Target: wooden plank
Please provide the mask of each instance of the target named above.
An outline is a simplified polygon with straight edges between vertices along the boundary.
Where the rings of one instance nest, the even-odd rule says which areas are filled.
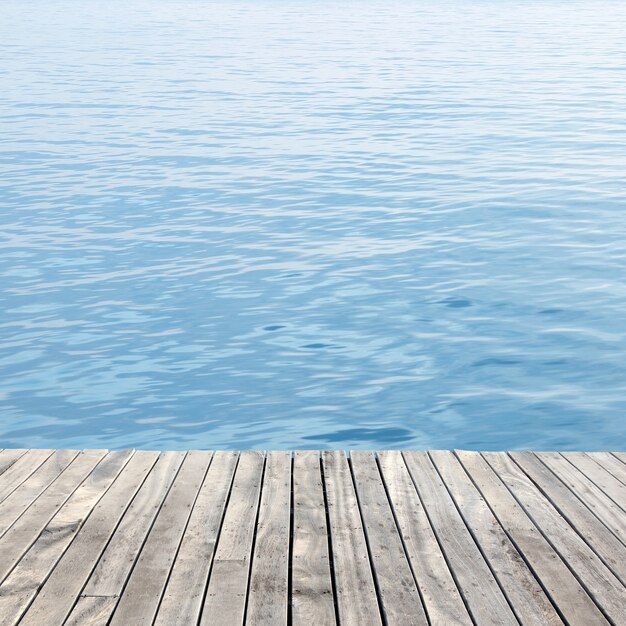
[[[513,452],[509,454],[514,460],[531,479],[559,512],[592,548],[619,579],[622,583],[626,582],[626,547],[617,538],[572,492],[569,488],[556,477],[536,456],[528,452]]]
[[[177,476],[163,504],[132,572],[129,580],[110,621],[111,626],[126,626],[130,624],[134,626],[147,626],[153,623],[174,560],[194,504],[212,458],[212,452],[191,451],[187,455]]]
[[[106,597],[82,596],[67,619],[62,626],[106,626],[117,603],[118,597]]]
[[[77,458],[69,467],[33,504],[11,527],[0,539],[0,582],[2,582],[26,551],[35,541],[56,513],[72,494],[75,490],[87,477],[107,453],[104,451],[86,451],[80,453]]]
[[[626,464],[626,452],[612,452],[611,454],[616,458],[622,462],[622,463]]]
[[[293,550],[292,557],[292,621],[295,626],[307,626],[311,624],[322,626],[332,626],[336,624],[329,554],[328,535],[324,495],[321,473],[321,461],[319,451],[295,451],[294,456],[293,478],[294,488]]]
[[[416,583],[399,534],[376,460],[370,451],[352,451],[350,460],[360,509],[370,553],[379,597],[386,622],[390,625],[428,624]]]
[[[196,624],[198,621],[218,537],[239,455],[235,452],[220,451],[215,453],[207,474],[195,504],[158,611],[155,626],[168,626]]]
[[[404,457],[408,468],[435,533],[441,546],[451,570],[470,612],[477,623],[497,625],[518,623],[505,597],[459,513],[450,495],[427,454],[423,452],[405,452]]]
[[[46,526],[41,534],[24,555],[8,577],[0,586],[0,624],[3,626],[16,623],[71,542],[95,504],[117,476],[129,459],[130,453],[110,453],[93,471]]]
[[[584,474],[618,505],[622,510],[626,511],[626,486],[587,455],[583,453],[561,453],[565,458],[580,471]]]
[[[602,453],[457,453],[382,453],[353,452],[351,466],[342,452],[308,452],[288,453],[246,453],[218,452],[210,462],[206,453],[189,453],[198,459],[193,469],[180,453],[139,453],[128,463],[131,453],[0,450],[0,624],[103,626],[113,625],[264,624],[399,624],[558,624],[565,620],[569,626],[626,623],[626,499],[626,455]],[[290,531],[292,540],[291,589],[289,585]]]
[[[229,501],[218,542],[201,617],[201,626],[232,626],[243,624],[249,576],[251,556],[265,459],[263,453],[254,451],[241,452]]]
[[[116,597],[121,595],[131,570],[168,492],[178,472],[185,457],[185,452],[167,452],[161,454],[129,506],[91,574],[81,595],[86,596]]]
[[[45,460],[53,454],[54,450],[29,450],[13,462],[0,476],[0,503],[4,500],[24,482],[34,472],[43,464]]]
[[[588,452],[586,454],[610,473],[623,484],[626,484],[626,465],[610,453]]]
[[[452,576],[423,507],[402,456],[399,451],[379,451],[378,456],[382,474],[404,543],[426,610],[431,626],[446,626],[453,624],[469,626],[472,622],[461,596]]]
[[[89,615],[90,624],[100,621],[107,623],[115,608],[140,551],[168,492],[179,470],[185,456],[185,452],[167,452],[161,454],[122,518],[89,578],[76,605],[67,620],[71,623],[80,619],[86,620]],[[110,601],[94,601],[94,598],[110,598]]]
[[[550,597],[570,626],[587,626],[591,624],[607,624],[606,619],[562,560],[531,520],[492,468],[479,453],[459,451],[456,454],[478,488],[502,526],[533,571]]]
[[[71,463],[78,455],[79,451],[59,450],[53,453],[39,468],[14,491],[0,503],[0,536],[5,533],[20,516],[29,508],[46,489]]]
[[[109,472],[96,474],[103,464],[99,465],[89,478],[58,513],[39,539],[0,588],[8,583],[12,607],[19,609],[0,613],[17,615],[26,607],[37,591],[41,587],[20,623],[24,626],[38,626],[42,624],[62,624],[70,612],[100,555],[128,505],[156,461],[158,453],[150,452],[136,452],[129,461],[130,452],[109,453],[116,462]]]
[[[322,455],[323,474],[326,491],[336,590],[336,597],[339,621],[344,626],[359,626],[380,625],[382,621],[366,541],[351,473],[345,453],[341,451],[324,451]]]
[[[626,623],[626,590],[620,582],[542,494],[513,462],[509,456],[503,453],[484,453],[484,457],[522,506],[528,515],[573,571],[591,596],[607,617],[615,623]]]
[[[624,523],[624,512],[598,487],[581,472],[565,459],[562,455],[555,453],[537,452],[536,455],[579,499],[585,503],[604,524],[624,543],[625,528]]]
[[[16,462],[20,457],[24,455],[27,451],[26,449],[9,449],[7,450],[3,450],[0,454],[0,476]]]
[[[530,570],[455,456],[452,452],[434,451],[430,455],[469,529],[505,593],[515,613],[522,624],[541,626],[563,624],[561,619]]]
[[[290,537],[291,479],[291,452],[270,451],[267,456],[260,503],[251,571],[246,616],[246,624],[253,626],[262,626],[267,624],[287,626],[287,617],[289,588],[288,583]]]

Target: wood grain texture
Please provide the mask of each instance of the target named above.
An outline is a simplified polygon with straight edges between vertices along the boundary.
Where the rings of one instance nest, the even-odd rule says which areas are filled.
[[[437,540],[403,459],[400,451],[379,451],[378,456],[382,474],[410,562],[421,593],[431,626],[468,625],[472,622]]]
[[[293,483],[294,489],[293,553],[292,560],[292,619],[295,626],[307,626],[312,623],[322,626],[332,626],[336,624],[331,573],[324,491],[321,473],[321,460],[319,451],[295,451],[294,456]]]
[[[39,626],[43,623],[62,624],[70,612],[100,555],[127,507],[155,462],[158,454],[147,452],[136,452],[127,463],[129,453],[109,453],[117,463],[111,468],[111,472],[92,474],[93,479],[81,487],[55,517],[35,544],[1,587],[0,591],[10,580],[13,588],[23,590],[27,588],[33,593],[40,588],[20,624],[27,626]],[[19,570],[20,582],[11,580]],[[23,594],[16,594],[17,598],[23,599]],[[46,574],[52,571],[46,580]]]
[[[11,463],[0,476],[0,502],[4,501],[11,494],[26,480],[53,454],[54,450],[29,450]]]
[[[573,465],[593,482],[605,494],[609,497],[624,511],[626,511],[626,486],[618,479],[588,455],[584,453],[563,453],[562,455]]]
[[[129,506],[112,536],[93,571],[82,593],[85,596],[103,596],[115,597],[120,595],[126,583],[127,579],[166,496],[180,468],[185,456],[184,452],[167,452],[161,454]]]
[[[553,602],[570,625],[582,626],[590,624],[607,624],[606,619],[565,563],[528,516],[525,511],[513,496],[498,474],[479,453],[460,451],[455,452],[502,526],[525,559]]]
[[[569,462],[561,454],[555,453],[539,452],[535,454],[581,501],[585,503],[602,522],[619,538],[623,544],[626,540],[626,529],[624,512],[620,507],[584,474]]]
[[[457,505],[462,516],[499,582],[521,624],[540,626],[557,625],[563,622],[514,545],[452,452],[437,451],[431,453],[431,457]]]
[[[361,626],[378,625],[382,623],[370,560],[355,490],[345,452],[327,451],[322,453],[324,477],[326,490],[336,589],[336,598],[340,624],[347,626]]]
[[[238,458],[238,453],[221,451],[215,453],[195,504],[172,570],[155,622],[156,626],[168,626],[194,624],[198,621],[216,545]]]
[[[573,571],[596,603],[611,620],[619,624],[626,623],[626,589],[588,545],[582,539],[528,478],[514,463],[508,455],[501,453],[484,453],[484,457],[513,494],[527,514]]]
[[[512,453],[356,451],[348,458],[343,451],[203,452],[0,450],[0,626],[165,626],[310,625],[331,626],[478,625],[581,626],[626,623],[626,514],[621,501],[626,456],[619,453]]]
[[[263,452],[241,452],[235,476],[228,506],[219,539],[201,617],[201,626],[235,626],[243,623],[246,603],[250,566],[261,485],[263,479],[265,459]]]
[[[359,505],[370,552],[379,597],[387,624],[392,625],[424,625],[428,623],[421,599],[396,523],[375,457],[371,452],[359,451],[352,451],[350,461],[352,467]]]
[[[212,458],[212,453],[193,451],[187,454],[169,492],[168,493],[134,567],[129,580],[110,621],[111,626],[147,626],[153,623],[174,560],[198,493],[203,482]]]
[[[78,455],[79,451],[57,450],[49,457],[16,489],[0,503],[0,536],[4,533],[37,499],[71,463]]]
[[[268,452],[260,502],[248,597],[246,623],[255,626],[269,624],[286,626],[288,607],[288,582],[290,535],[291,454],[285,451],[279,452]]]
[[[3,535],[0,539],[0,582],[2,582],[29,547],[35,542],[41,533],[57,512],[80,485],[89,475],[106,454],[103,450],[83,451],[70,466],[28,509]]]
[[[490,569],[459,513],[453,501],[427,453],[423,452],[408,452],[404,454],[406,463],[432,526],[470,612],[477,623],[490,625],[517,624],[517,620]]]
[[[626,465],[626,452],[614,452],[610,453],[616,458]]]
[[[622,583],[626,582],[626,548],[612,532],[597,518],[587,506],[575,496],[567,486],[563,483],[534,455],[528,452],[513,452],[509,454],[517,464],[531,479],[559,512],[601,558]]]
[[[46,579],[73,540],[98,501],[110,486],[131,457],[131,452],[108,453],[105,458],[89,475],[46,525],[42,531],[24,553],[17,563],[9,559],[0,561],[4,580],[0,588],[0,625],[15,624],[35,597]],[[60,603],[68,601],[61,591]],[[93,566],[93,562],[85,561],[84,565]],[[61,575],[58,580],[64,581]],[[15,553],[10,554],[15,558]]]
[[[0,453],[0,476],[8,469],[22,456],[28,451],[25,449],[10,449],[8,450],[2,450]]]
[[[626,465],[613,455],[609,453],[588,452],[587,455],[609,472],[623,484],[626,484]]]
[[[80,597],[68,619],[64,622],[63,626],[106,626],[117,603],[118,597],[105,597],[83,596]]]
[[[76,622],[79,618],[84,619],[86,615],[90,615],[90,623],[108,622],[114,610],[138,555],[185,456],[184,452],[167,452],[161,454],[124,514],[90,576],[75,607],[68,618],[68,622]],[[94,598],[109,598],[110,601],[95,601]]]

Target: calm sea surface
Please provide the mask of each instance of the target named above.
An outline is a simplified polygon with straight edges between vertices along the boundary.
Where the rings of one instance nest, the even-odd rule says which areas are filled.
[[[626,447],[626,2],[518,1],[241,2],[2,0],[0,12],[0,446],[187,448],[379,447],[609,449]]]

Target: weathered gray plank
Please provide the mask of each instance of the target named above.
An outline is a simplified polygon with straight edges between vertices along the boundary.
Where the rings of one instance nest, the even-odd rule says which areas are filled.
[[[477,624],[517,623],[510,606],[522,624],[558,624],[560,619],[547,599],[556,605],[569,626],[626,622],[626,500],[626,455],[602,453],[484,453],[406,453],[406,464],[400,452],[379,452],[379,463],[370,453],[354,452],[351,467],[342,452],[296,452],[293,462],[293,508],[292,587],[288,587],[291,463],[290,452],[269,454],[245,453],[237,466],[237,453],[217,453],[207,472],[189,470],[174,480],[183,453],[166,454],[154,465],[158,453],[140,453],[125,467],[131,453],[0,450],[0,625],[34,625],[107,626],[112,618],[120,624],[167,626],[204,624],[286,624],[289,596],[293,623],[335,624],[336,610],[343,625],[381,624],[381,609],[386,624],[428,623],[432,626],[470,623],[468,608]],[[179,498],[170,499],[179,480]],[[134,464],[134,480],[126,472]]]
[[[106,626],[113,611],[118,601],[118,597],[104,597],[82,596],[67,619],[62,626]]]
[[[616,458],[622,462],[622,463],[626,464],[626,452],[612,452],[611,454]]]
[[[53,454],[54,450],[29,450],[13,462],[0,476],[0,503],[11,494],[43,464],[47,458]]]
[[[19,562],[0,586],[0,624],[4,626],[16,623],[71,542],[96,503],[111,484],[129,459],[130,453],[110,453],[95,469],[57,512]],[[6,572],[11,568],[7,566]]]
[[[20,457],[24,455],[27,451],[26,449],[10,449],[8,450],[3,450],[0,454],[0,476],[17,461]]]
[[[434,451],[430,455],[441,477],[448,488],[461,514],[499,582],[519,620],[523,624],[541,626],[562,624],[562,621],[530,570],[455,456],[452,452]]]
[[[147,626],[152,624],[172,566],[195,501],[208,469],[212,456],[211,452],[191,451],[187,455],[177,476],[163,504],[132,572],[129,580],[110,621],[111,626]]]
[[[535,456],[528,452],[513,452],[509,454],[523,470],[533,481],[559,512],[577,531],[581,536],[594,550],[619,579],[623,584],[626,580],[626,548],[606,526],[572,493],[570,489]]]
[[[238,453],[221,451],[215,453],[207,474],[195,504],[158,611],[155,626],[169,626],[194,624],[198,621],[219,532],[238,459]]]
[[[243,623],[255,526],[264,466],[264,453],[249,451],[241,453],[235,476],[230,498],[218,542],[201,617],[201,626],[235,626]]]
[[[588,452],[586,454],[605,469],[608,471],[623,484],[626,484],[626,465],[610,453]]]
[[[116,597],[120,596],[133,566],[166,496],[180,468],[185,456],[185,452],[167,452],[161,454],[130,504],[107,545],[82,592],[82,596]]]
[[[427,624],[427,620],[417,586],[414,579],[384,486],[376,460],[371,452],[352,451],[350,460],[360,509],[371,557],[379,597],[387,624],[392,625]]]
[[[95,473],[102,468],[101,464],[58,513],[38,540],[5,582],[14,592],[11,596],[18,601],[21,610],[24,600],[29,601],[37,588],[45,580],[21,622],[22,626],[39,626],[44,623],[62,624],[70,612],[100,555],[127,507],[156,460],[158,453],[146,452],[136,452],[127,463],[129,453],[109,453],[118,464],[105,477]],[[46,581],[45,575],[54,567]]]
[[[93,470],[107,453],[103,451],[87,451],[80,453],[77,458],[69,467],[29,508],[7,531],[0,539],[0,581],[1,583],[25,552],[35,541],[59,509],[67,500],[81,483]]]
[[[408,468],[435,533],[446,557],[454,577],[472,615],[477,623],[494,625],[517,624],[517,620],[499,586],[456,508],[453,501],[426,452],[405,452],[404,456]]]
[[[555,605],[558,606],[570,626],[583,626],[591,624],[607,624],[606,620],[575,577],[537,528],[492,468],[479,453],[460,451],[456,451],[457,455],[477,486],[502,526],[530,566]]]
[[[378,455],[382,474],[412,568],[420,590],[431,626],[470,625],[472,622],[449,569],[400,452],[396,451],[380,451]]]
[[[567,485],[574,494],[587,505],[602,522],[624,543],[626,533],[624,517],[624,513],[617,504],[586,476],[565,459],[561,454],[554,453],[539,452],[535,454],[552,472],[556,474],[563,483]]]
[[[290,528],[291,454],[287,452],[270,451],[267,456],[261,496],[253,557],[251,569],[246,618],[246,624],[261,626],[268,624],[279,626],[287,624],[288,595],[289,591],[288,583]]]
[[[102,622],[107,623],[114,610],[138,555],[185,456],[185,452],[167,452],[161,454],[129,506],[91,574],[76,605],[67,620],[71,623],[81,619],[86,620],[88,615],[92,623]],[[94,598],[110,598],[110,601],[94,601]]]
[[[78,455],[78,451],[57,450],[14,491],[0,503],[0,536],[6,532],[11,526],[37,499],[46,489],[70,464]]]
[[[573,465],[583,473],[620,507],[622,510],[626,511],[626,486],[587,455],[583,453],[563,453],[562,455]]]
[[[292,619],[295,626],[302,626],[312,624],[323,626],[334,626],[336,622],[330,566],[326,514],[319,451],[296,451],[294,455],[293,481],[294,485],[294,502],[292,572]]]
[[[585,588],[605,614],[616,623],[626,623],[626,589],[592,550],[571,527],[521,470],[515,465],[510,457],[503,453],[484,453],[484,457],[513,494],[529,516],[556,550],[572,569]]]
[[[347,459],[345,453],[337,451],[327,451],[322,454],[332,548],[339,620],[342,626],[352,626],[381,625],[381,620],[379,606],[357,499]]]

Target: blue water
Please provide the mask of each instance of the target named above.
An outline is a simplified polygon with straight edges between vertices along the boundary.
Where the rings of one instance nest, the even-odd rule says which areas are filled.
[[[621,1],[400,1],[134,1],[2,0],[0,12],[0,447],[279,448],[472,448],[613,449],[626,447],[626,3]]]

